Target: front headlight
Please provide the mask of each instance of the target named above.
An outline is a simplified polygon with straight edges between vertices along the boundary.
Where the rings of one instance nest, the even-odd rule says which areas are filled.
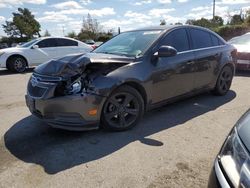
[[[238,135],[237,130],[235,127],[228,137],[219,155],[219,161],[223,168],[226,174],[230,180],[234,187],[250,187],[250,160],[248,152],[245,148]]]
[[[82,88],[82,84],[80,80],[78,80],[74,82],[67,88],[67,93],[70,94],[76,94],[80,92]]]

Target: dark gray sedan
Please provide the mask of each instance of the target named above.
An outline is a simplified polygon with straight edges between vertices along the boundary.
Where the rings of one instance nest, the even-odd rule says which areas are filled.
[[[28,84],[26,99],[27,105],[32,113],[54,127],[73,130],[97,129],[100,125],[105,128],[119,131],[131,128],[137,124],[142,117],[145,111],[177,100],[182,98],[191,96],[201,92],[210,91],[217,95],[225,95],[230,88],[234,73],[234,59],[235,49],[232,45],[228,44],[219,36],[213,32],[204,28],[192,26],[169,26],[165,27],[156,27],[140,29],[126,32],[120,34],[108,41],[92,52],[84,55],[80,54],[68,56],[56,60],[52,60],[37,67],[34,71]]]

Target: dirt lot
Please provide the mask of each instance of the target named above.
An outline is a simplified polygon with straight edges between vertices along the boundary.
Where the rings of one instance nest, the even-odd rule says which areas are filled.
[[[25,105],[24,98],[27,82],[31,73],[21,74],[11,74],[1,70],[0,75],[0,178],[0,187],[122,187],[206,187],[209,174],[214,158],[226,136],[236,121],[250,106],[250,73],[236,76],[233,82],[231,90],[225,97],[216,97],[209,94],[205,94],[158,109],[147,113],[141,123],[135,129],[125,132],[113,133],[100,130],[96,131],[78,133],[58,130],[53,129],[31,115]]]

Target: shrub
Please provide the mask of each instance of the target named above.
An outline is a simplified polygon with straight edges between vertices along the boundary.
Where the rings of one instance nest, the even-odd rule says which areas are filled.
[[[214,31],[224,38],[226,40],[228,40],[234,37],[242,35],[248,32],[250,32],[250,27],[246,25],[225,25],[227,26],[222,26],[214,29]]]

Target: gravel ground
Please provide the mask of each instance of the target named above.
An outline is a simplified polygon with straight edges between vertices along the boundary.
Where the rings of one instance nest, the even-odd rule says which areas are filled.
[[[103,187],[116,187],[120,188],[127,187],[147,187],[151,188],[160,187],[206,187],[210,171],[215,157],[228,133],[238,119],[250,106],[250,73],[241,74],[235,77],[230,91],[225,97],[216,97],[207,93],[148,112],[140,124],[132,130],[124,132],[113,133],[100,130],[88,132],[71,132],[53,129],[31,115],[25,105],[24,97],[27,81],[32,73],[20,74],[11,74],[4,70],[0,70],[0,175],[0,187]]]

